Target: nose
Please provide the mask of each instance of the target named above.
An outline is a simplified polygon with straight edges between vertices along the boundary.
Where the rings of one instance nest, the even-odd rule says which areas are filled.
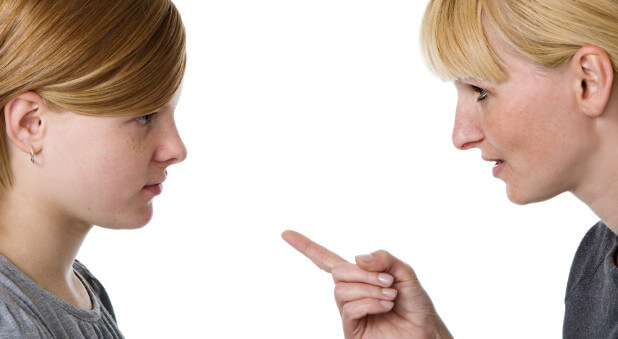
[[[475,147],[484,139],[484,135],[480,126],[480,113],[474,107],[470,107],[464,103],[461,97],[458,101],[456,111],[454,126],[452,136],[453,143],[455,147],[461,150],[466,150]]]
[[[164,129],[162,136],[162,140],[154,155],[154,160],[160,162],[165,162],[168,166],[174,164],[179,163],[185,160],[187,155],[187,150],[180,136],[174,121],[172,118],[167,128]]]

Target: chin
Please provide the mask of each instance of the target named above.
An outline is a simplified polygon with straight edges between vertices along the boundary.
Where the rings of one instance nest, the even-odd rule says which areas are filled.
[[[544,201],[553,198],[560,193],[541,192],[532,190],[527,190],[517,189],[511,186],[507,185],[506,190],[507,196],[510,201],[515,204],[520,205],[524,205]]]
[[[139,213],[132,218],[130,223],[128,223],[124,229],[137,229],[142,227],[149,223],[152,218],[153,214],[153,211],[152,204],[149,204],[146,210]]]
[[[137,211],[130,211],[123,215],[116,216],[108,223],[98,225],[101,227],[109,229],[121,229],[125,230],[138,229],[144,226],[151,220],[153,215],[153,211],[152,204],[148,204],[147,206]]]

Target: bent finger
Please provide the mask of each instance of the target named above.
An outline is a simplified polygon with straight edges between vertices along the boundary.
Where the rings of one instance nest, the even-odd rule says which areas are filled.
[[[379,272],[373,272],[365,270],[354,264],[345,262],[336,264],[332,267],[331,272],[335,283],[344,282],[356,282],[385,287],[390,287],[394,281],[394,277],[387,273]]]
[[[335,299],[341,314],[343,305],[350,302],[369,298],[379,300],[394,301],[397,296],[397,290],[395,289],[382,287],[360,283],[339,283],[335,285],[334,291]]]
[[[412,267],[399,259],[388,252],[383,250],[379,250],[370,254],[356,256],[355,261],[359,267],[365,270],[373,272],[386,272],[390,274],[394,277],[396,282],[418,282],[418,279]]]
[[[347,333],[354,331],[358,326],[360,320],[368,315],[386,313],[391,311],[394,305],[393,301],[382,300],[371,298],[362,299],[343,304],[342,318],[344,330]]]
[[[282,238],[289,244],[308,258],[321,269],[331,274],[332,267],[339,263],[347,261],[335,253],[327,249],[301,234],[292,230],[288,230],[281,234]]]

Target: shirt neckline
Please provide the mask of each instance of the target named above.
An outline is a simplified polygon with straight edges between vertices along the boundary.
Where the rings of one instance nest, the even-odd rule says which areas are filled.
[[[101,307],[97,297],[89,284],[87,283],[85,278],[74,268],[75,264],[73,266],[73,271],[87,291],[92,304],[92,309],[88,310],[80,309],[65,301],[48,291],[42,288],[9,260],[0,253],[0,262],[10,271],[14,278],[14,279],[19,281],[19,283],[25,285],[29,290],[28,294],[35,293],[39,300],[43,300],[56,305],[69,314],[74,316],[82,320],[91,322],[100,320],[101,315]],[[32,302],[36,302],[33,298]]]

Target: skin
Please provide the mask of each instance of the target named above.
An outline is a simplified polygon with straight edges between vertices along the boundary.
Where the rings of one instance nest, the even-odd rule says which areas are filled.
[[[614,232],[618,234],[618,211],[615,207],[618,200],[618,137],[618,86],[613,80],[612,62],[607,53],[597,46],[582,46],[567,64],[559,68],[549,69],[538,67],[520,56],[490,30],[485,32],[491,47],[504,64],[507,80],[498,83],[474,79],[459,79],[456,83],[458,98],[453,135],[454,146],[462,150],[479,148],[484,159],[490,161],[503,161],[495,175],[506,183],[507,196],[515,203],[522,204],[545,200],[564,192],[571,192],[590,207]],[[430,297],[425,293],[411,267],[384,251],[356,257],[356,264],[347,263],[340,257],[300,234],[293,231],[286,231],[281,235],[287,242],[333,276],[335,283],[335,298],[341,314],[345,338],[445,338],[452,337],[433,307]],[[378,278],[380,274],[387,274],[393,281],[387,284]],[[385,287],[396,291],[396,296],[382,292]]]
[[[480,148],[483,159],[490,161],[505,161],[497,177],[505,181],[507,194],[512,203],[523,204],[546,200],[562,192],[579,190],[588,179],[585,174],[592,172],[593,162],[600,139],[597,121],[582,110],[577,99],[581,84],[574,77],[575,63],[559,68],[549,69],[534,65],[524,59],[496,36],[492,30],[486,30],[491,47],[503,62],[507,80],[499,83],[474,79],[460,79],[455,82],[458,98],[452,143],[460,150]],[[476,91],[480,88],[483,96]]]
[[[341,316],[346,339],[389,338],[453,338],[435,310],[430,298],[422,287],[412,268],[386,251],[378,251],[368,255],[360,255],[356,257],[356,264],[351,264],[339,256],[299,233],[289,230],[281,234],[284,240],[315,263],[319,268],[331,274],[335,283],[335,298]]]
[[[152,217],[153,184],[161,183],[165,179],[167,167],[185,160],[186,149],[180,138],[174,122],[174,111],[180,96],[180,90],[171,101],[149,116],[97,117],[50,109],[41,97],[31,92],[23,93],[4,106],[7,129],[9,162],[13,180],[13,188],[3,193],[0,211],[0,252],[44,289],[79,308],[91,309],[92,305],[85,288],[72,271],[72,265],[81,244],[93,225],[115,229],[129,229],[144,226]],[[30,160],[30,146],[34,152],[34,164]]]

